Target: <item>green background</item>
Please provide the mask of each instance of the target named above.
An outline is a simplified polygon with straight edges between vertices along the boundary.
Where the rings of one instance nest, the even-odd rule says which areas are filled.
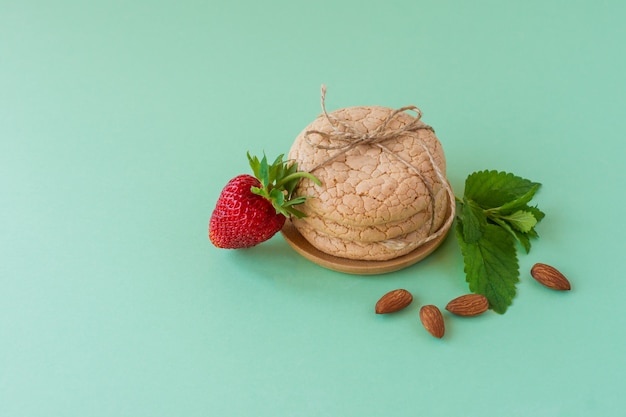
[[[556,416],[625,415],[624,376],[626,369],[626,270],[624,263],[626,64],[626,4],[622,1],[328,1],[16,1],[0,0],[0,416],[39,416]],[[245,151],[273,156],[288,151],[296,135],[318,115],[320,84],[328,85],[327,107],[331,110],[354,105],[420,106],[426,123],[434,126],[447,154],[449,179],[458,196],[468,173],[486,168],[508,171],[544,184],[534,200],[546,214],[530,254],[521,254],[518,294],[508,312],[465,319],[446,315],[447,335],[441,340],[429,336],[418,321],[420,305],[440,305],[467,291],[459,248],[452,234],[432,256],[408,269],[382,276],[349,276],[318,267],[295,253],[279,235],[255,248],[238,251],[216,249],[207,238],[207,222],[221,189],[232,176],[248,172]],[[535,283],[527,272],[536,261],[556,265],[572,282],[572,292],[554,292]],[[373,314],[374,304],[383,293],[404,287],[416,296],[407,310],[387,317]]]

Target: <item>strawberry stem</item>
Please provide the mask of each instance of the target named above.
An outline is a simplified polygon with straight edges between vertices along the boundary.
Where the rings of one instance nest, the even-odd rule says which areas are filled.
[[[301,171],[291,174],[276,183],[274,187],[280,187],[289,182],[294,180],[303,178],[307,178],[316,184],[316,185],[321,186],[321,181],[313,175],[307,172]]]

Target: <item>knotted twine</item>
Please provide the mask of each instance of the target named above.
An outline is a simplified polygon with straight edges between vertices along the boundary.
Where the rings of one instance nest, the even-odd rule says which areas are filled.
[[[331,132],[325,132],[317,130],[308,130],[304,132],[304,140],[311,146],[318,149],[339,151],[308,171],[312,172],[328,164],[340,156],[361,145],[375,146],[396,159],[417,175],[426,187],[430,197],[432,214],[430,221],[429,235],[418,242],[416,247],[419,247],[437,238],[446,233],[454,218],[455,197],[448,182],[427,146],[419,137],[417,131],[422,130],[429,130],[435,133],[433,128],[421,122],[422,112],[418,107],[411,105],[393,110],[380,126],[371,132],[358,132],[350,122],[328,113],[325,106],[326,86],[322,84],[321,91],[321,106],[323,114],[331,127]],[[443,225],[433,232],[435,212],[435,197],[431,183],[418,168],[384,145],[386,141],[403,136],[411,136],[415,138],[426,154],[439,182],[447,192],[450,204],[449,215]],[[416,115],[412,121],[399,128],[394,129],[387,127],[398,114],[412,110]],[[396,248],[400,249],[407,244],[400,239],[391,239],[381,242],[391,248]],[[311,135],[315,135],[327,140],[329,146],[312,140]]]

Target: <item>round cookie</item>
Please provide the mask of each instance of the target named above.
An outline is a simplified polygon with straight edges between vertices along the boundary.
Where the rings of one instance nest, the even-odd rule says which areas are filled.
[[[429,204],[422,211],[403,220],[389,222],[381,224],[360,226],[338,222],[327,218],[322,217],[313,212],[308,212],[306,217],[299,219],[293,219],[294,227],[299,228],[299,223],[305,223],[312,229],[317,230],[327,235],[343,239],[364,242],[376,242],[395,238],[409,233],[416,230],[428,222],[432,231],[437,230],[445,220],[444,213],[438,213],[433,217]],[[448,198],[448,194],[442,188],[436,195],[437,206],[445,204]]]
[[[346,240],[365,242],[375,242],[390,239],[407,234],[423,226],[425,222],[429,222],[431,217],[425,212],[420,212],[403,221],[396,221],[378,225],[368,226],[355,226],[342,224],[316,215],[310,215],[301,219],[293,219],[294,226],[300,229],[300,224],[304,223],[310,228],[321,232],[327,235],[340,238]]]
[[[396,238],[375,242],[363,242],[343,239],[327,235],[304,224],[299,224],[297,227],[299,232],[316,248],[323,252],[336,256],[350,259],[370,261],[378,261],[391,259],[408,254],[419,247],[430,233],[428,225],[423,225],[422,228]]]
[[[304,178],[296,188],[295,195],[311,197],[299,208],[309,217],[302,219],[293,219],[294,225],[306,240],[321,251],[344,258],[370,260],[388,260],[411,252],[442,225],[451,202],[449,186],[445,178],[445,158],[442,147],[431,128],[405,112],[394,113],[393,109],[375,106],[371,107],[352,107],[321,115],[297,136],[288,157],[298,163],[299,169],[313,173],[323,183],[320,188]],[[381,138],[381,132],[396,131],[392,134]],[[398,131],[411,126],[411,132]]]
[[[433,160],[441,171],[445,173],[445,157],[441,145],[433,132],[420,122],[424,128],[408,134],[403,134],[376,144],[364,143],[344,149],[339,148],[345,143],[314,133],[306,133],[313,131],[332,133],[334,128],[325,116],[321,115],[298,135],[289,153],[289,158],[297,161],[301,170],[310,172],[322,181],[323,187],[318,187],[308,180],[302,180],[295,194],[313,197],[306,204],[308,209],[325,218],[355,226],[380,224],[405,219],[423,210],[431,196],[431,188],[441,183],[432,165]],[[392,108],[376,107],[352,107],[331,112],[331,116],[351,125],[357,133],[366,134],[375,130],[393,113]],[[414,117],[401,111],[388,124],[388,129],[398,129],[415,121]],[[436,207],[435,211],[445,211],[446,207]],[[344,125],[338,125],[339,130],[346,131]]]

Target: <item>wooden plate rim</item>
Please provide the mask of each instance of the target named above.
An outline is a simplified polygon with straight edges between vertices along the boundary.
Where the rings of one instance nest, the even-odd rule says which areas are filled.
[[[419,247],[408,254],[390,260],[382,261],[366,261],[356,260],[338,257],[328,254],[317,249],[306,240],[293,225],[291,221],[287,221],[281,231],[284,238],[291,247],[298,253],[310,261],[328,269],[348,274],[369,275],[384,274],[400,270],[410,266],[424,259],[440,246],[446,237],[453,222],[447,226],[448,229],[437,238]]]

